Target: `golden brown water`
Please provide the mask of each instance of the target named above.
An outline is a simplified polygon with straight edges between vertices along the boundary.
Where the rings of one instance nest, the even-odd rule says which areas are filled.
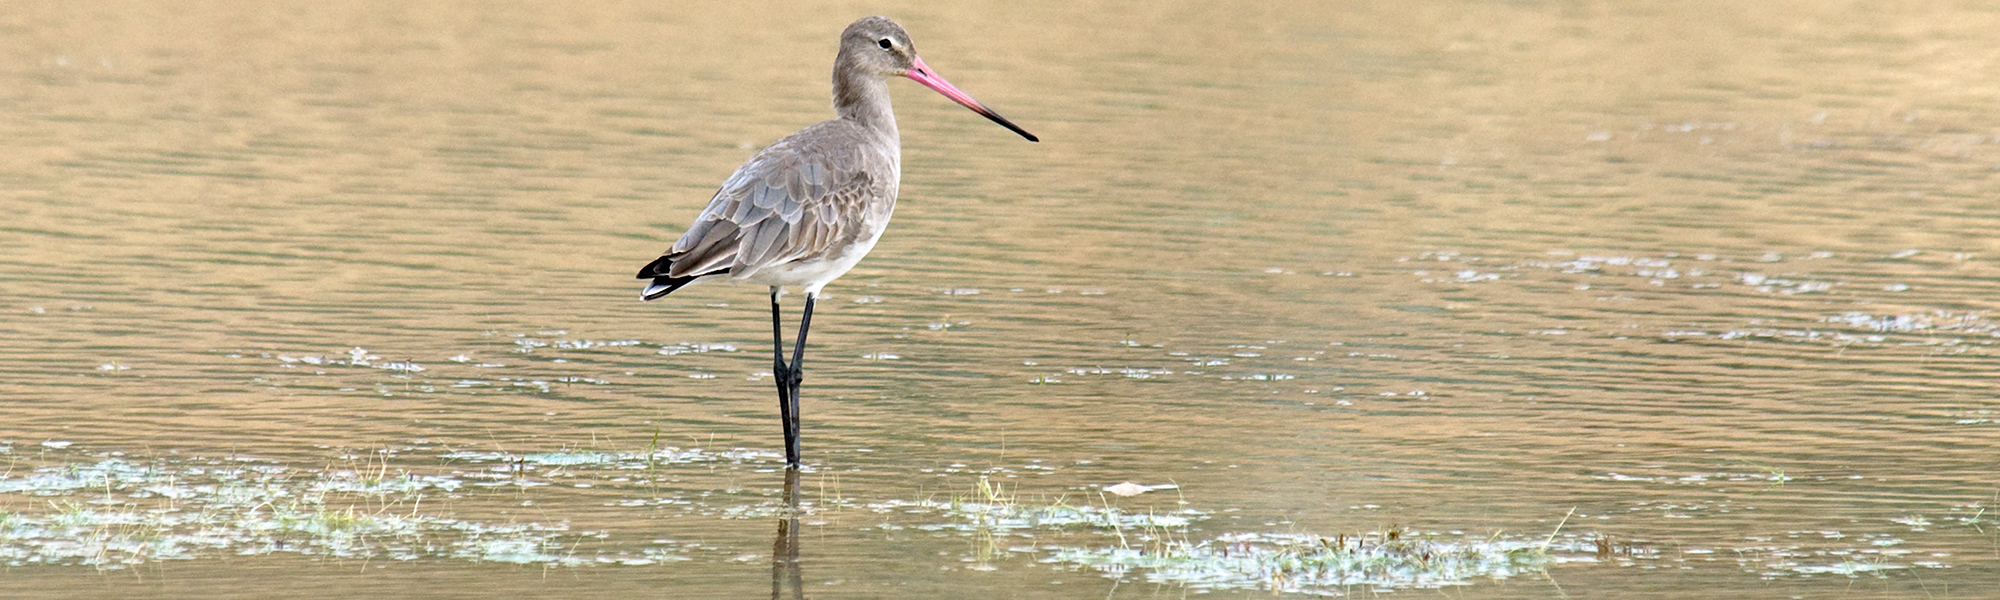
[[[280,5],[23,4],[0,18],[0,446],[14,466],[0,482],[0,587],[10,597],[761,597],[777,585],[813,598],[1104,598],[1444,592],[1457,597],[1992,597],[2000,583],[1994,298],[1999,289],[2000,12],[1978,4],[1272,3],[1148,4],[447,6],[321,2]],[[753,148],[828,115],[827,72],[839,28],[871,11],[899,18],[940,73],[1045,140],[1031,145],[917,86],[895,83],[905,147],[903,199],[889,235],[819,306],[804,392],[803,515],[786,522],[763,290],[714,284],[641,305],[631,273],[658,253]],[[1327,585],[1076,559],[1145,544],[1139,531],[967,525],[934,500],[977,498],[982,476],[1024,504],[1108,505],[1194,520],[1171,535],[1214,548],[1247,535],[1391,532],[1549,546],[1556,561],[1530,572]],[[203,543],[103,518],[151,511],[232,531]],[[417,529],[358,537],[329,534],[342,510]],[[1180,486],[1122,500],[1099,491],[1121,481]],[[781,522],[796,535],[797,570],[787,571]]]

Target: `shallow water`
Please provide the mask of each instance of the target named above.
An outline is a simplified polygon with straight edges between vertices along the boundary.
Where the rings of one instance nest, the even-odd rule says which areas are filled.
[[[643,305],[630,274],[665,247],[723,177],[756,147],[827,115],[825,74],[838,28],[878,6],[425,6],[324,2],[281,6],[16,6],[0,23],[0,400],[0,558],[8,597],[516,596],[1121,598],[1409,593],[1480,597],[1989,597],[2000,581],[1995,370],[2000,70],[2000,12],[1976,6],[1689,3],[1660,8],[1578,3],[1131,5],[1016,3],[888,10],[911,30],[928,64],[1045,141],[1031,145],[915,85],[897,84],[906,170],[896,223],[868,260],[826,292],[812,337],[804,402],[806,471],[787,501],[759,288],[704,284]],[[1126,498],[1105,489],[1126,481],[1159,488]]]

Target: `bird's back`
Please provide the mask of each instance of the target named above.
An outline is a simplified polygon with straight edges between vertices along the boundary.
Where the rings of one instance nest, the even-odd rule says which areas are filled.
[[[735,279],[757,281],[778,277],[773,267],[838,259],[857,244],[870,245],[889,220],[899,181],[899,146],[897,139],[845,119],[835,119],[812,125],[775,142],[752,156],[723,183],[707,206],[668,252],[641,271],[639,277],[656,279],[645,294],[649,298],[665,294],[701,276],[726,274]],[[771,281],[773,285],[804,285],[809,282]]]

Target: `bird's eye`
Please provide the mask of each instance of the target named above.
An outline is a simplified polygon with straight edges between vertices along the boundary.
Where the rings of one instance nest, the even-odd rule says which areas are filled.
[[[878,46],[883,49],[891,49],[893,45],[892,39],[887,38],[883,38],[878,41]]]

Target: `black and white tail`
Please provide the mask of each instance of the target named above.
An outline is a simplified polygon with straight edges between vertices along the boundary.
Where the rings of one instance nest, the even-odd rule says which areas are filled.
[[[693,275],[675,276],[668,275],[671,271],[673,262],[668,256],[662,256],[640,270],[635,278],[653,280],[641,292],[642,300],[649,301],[665,296],[705,276],[727,274],[728,269]]]

